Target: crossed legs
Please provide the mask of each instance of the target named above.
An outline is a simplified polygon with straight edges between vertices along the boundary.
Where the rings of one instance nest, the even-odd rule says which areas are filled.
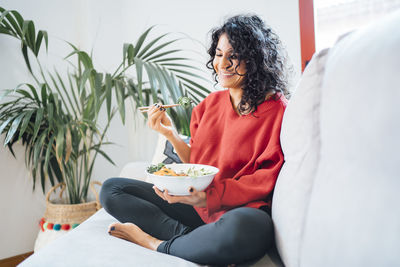
[[[266,212],[252,208],[236,208],[225,213],[216,223],[205,224],[198,215],[192,206],[183,204],[169,204],[157,196],[152,188],[152,184],[130,179],[120,178],[111,178],[104,183],[100,195],[102,205],[108,212],[122,223],[112,223],[108,229],[111,235],[128,240],[144,247],[180,257],[201,264],[221,264],[240,263],[260,257],[265,253],[272,243],[273,231],[271,218]]]

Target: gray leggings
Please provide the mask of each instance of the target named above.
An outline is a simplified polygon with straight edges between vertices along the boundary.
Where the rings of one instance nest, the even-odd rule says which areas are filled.
[[[173,255],[196,263],[216,265],[237,264],[256,259],[264,255],[272,244],[273,238],[273,228],[271,219],[268,213],[259,209],[242,207],[233,209],[224,214],[217,222],[205,224],[192,206],[180,203],[170,204],[157,196],[152,188],[152,184],[136,180],[123,178],[110,178],[104,182],[100,194],[100,201],[105,210],[121,222],[130,222],[135,224],[152,236],[163,241],[156,250],[160,252]]]

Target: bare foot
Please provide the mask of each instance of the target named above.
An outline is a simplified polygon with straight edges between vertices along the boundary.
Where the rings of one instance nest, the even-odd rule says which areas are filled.
[[[144,247],[153,250],[157,250],[157,248],[162,241],[151,236],[143,231],[136,225],[132,223],[111,223],[108,229],[108,233],[113,236],[129,241]]]

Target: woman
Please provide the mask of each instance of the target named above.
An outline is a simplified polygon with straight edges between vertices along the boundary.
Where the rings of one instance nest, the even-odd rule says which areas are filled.
[[[110,224],[109,233],[114,236],[125,239],[150,249],[180,257],[201,264],[235,264],[262,257],[272,244],[273,236],[273,227],[270,215],[270,209],[273,189],[283,161],[279,138],[282,118],[286,104],[287,86],[284,60],[279,39],[257,16],[236,16],[228,19],[222,27],[213,30],[211,46],[208,51],[211,58],[207,66],[213,70],[216,80],[225,90],[212,93],[193,109],[191,123],[191,140],[189,146],[180,138],[172,126],[171,120],[166,116],[165,109],[156,104],[148,112],[148,126],[164,135],[172,144],[183,162],[212,165],[220,170],[209,187],[202,192],[189,188],[190,196],[169,196],[167,189],[162,192],[148,183],[124,178],[111,178],[104,183],[101,192],[101,203],[107,211],[121,222]]]

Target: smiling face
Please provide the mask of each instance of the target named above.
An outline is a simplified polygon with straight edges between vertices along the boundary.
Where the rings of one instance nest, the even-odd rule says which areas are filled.
[[[213,63],[214,70],[215,70],[218,76],[218,80],[222,87],[232,89],[241,89],[243,82],[245,78],[246,68],[244,61],[239,62],[236,54],[234,54],[233,48],[229,42],[227,34],[223,33],[219,38]]]

